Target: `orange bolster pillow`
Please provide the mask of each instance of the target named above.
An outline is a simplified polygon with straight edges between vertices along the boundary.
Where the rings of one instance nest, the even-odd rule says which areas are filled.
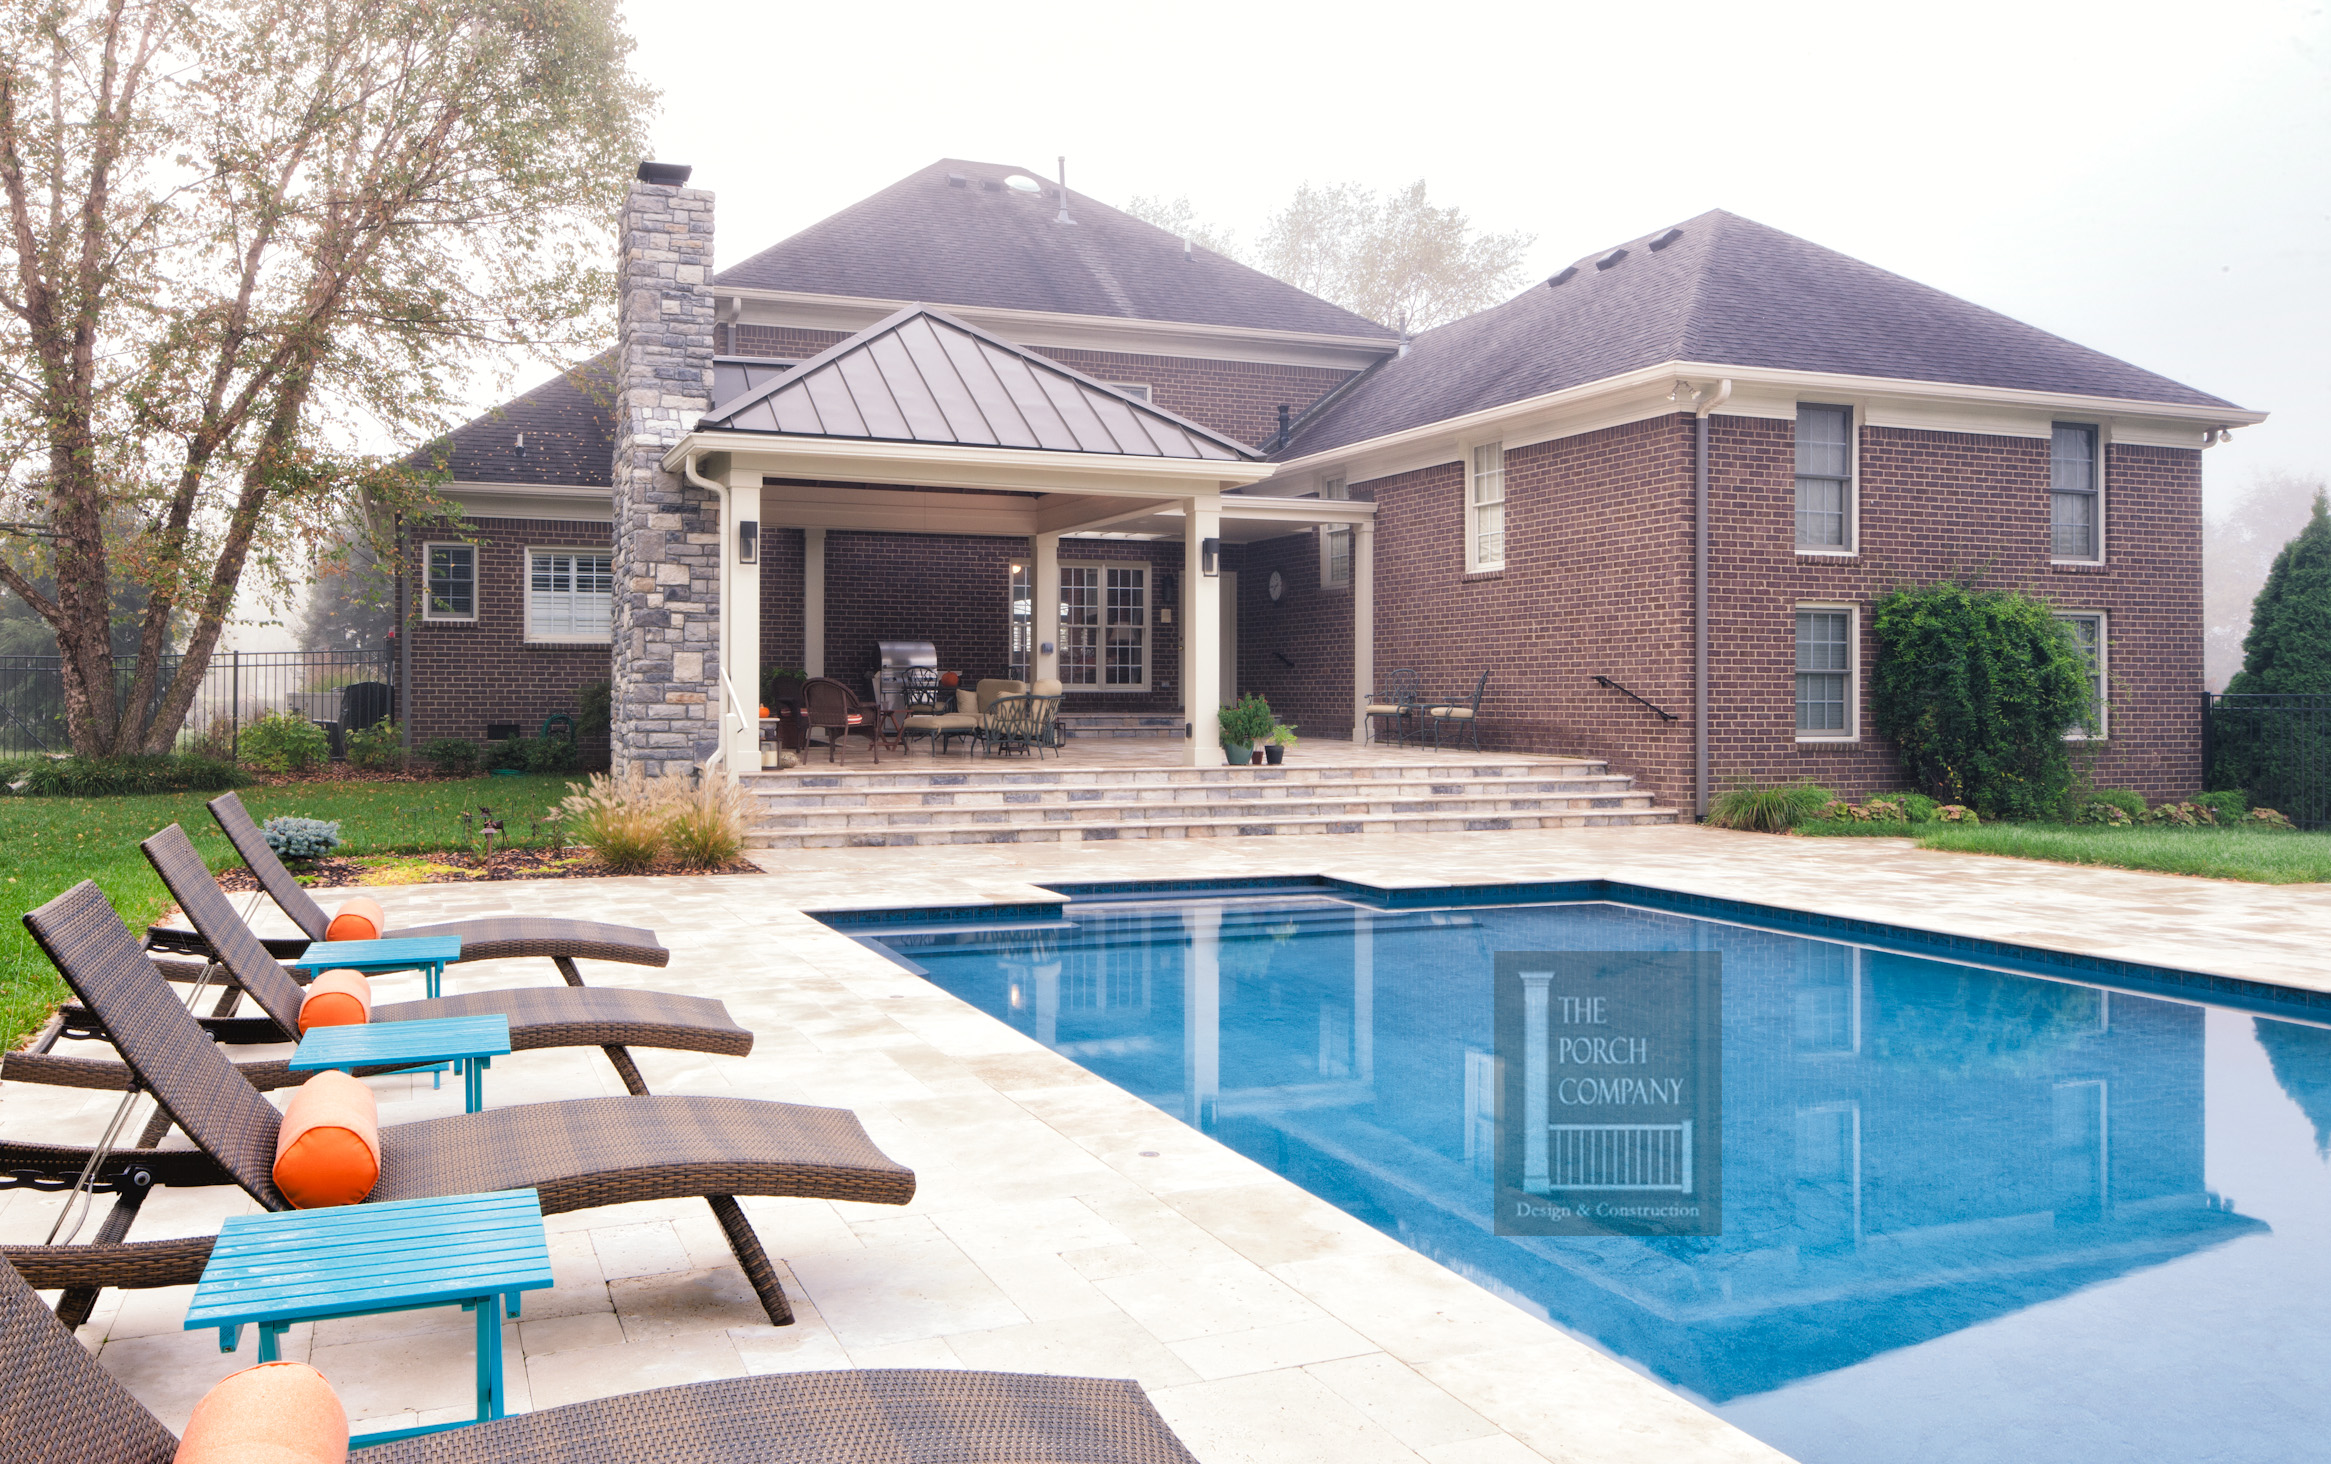
[[[358,896],[345,901],[332,918],[327,928],[325,939],[333,942],[378,940],[385,930],[385,913],[378,902],[368,897]]]
[[[369,1020],[370,1001],[369,982],[365,975],[354,970],[338,969],[321,974],[307,987],[298,1016],[298,1028],[303,1035],[312,1028],[320,1026],[366,1024]]]
[[[343,1406],[323,1374],[303,1362],[271,1362],[244,1369],[219,1382],[200,1402],[189,1419],[174,1458],[174,1464],[341,1464],[348,1456],[349,1426]]]
[[[299,1087],[287,1108],[279,1129],[273,1177],[277,1188],[295,1209],[357,1204],[371,1192],[379,1176],[379,1147],[376,1097],[370,1088],[356,1078],[336,1070],[323,1070]]]

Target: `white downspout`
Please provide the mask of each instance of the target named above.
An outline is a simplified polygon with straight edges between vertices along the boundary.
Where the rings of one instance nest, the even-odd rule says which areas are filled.
[[[1733,380],[1722,379],[1712,393],[1706,394],[1695,410],[1694,696],[1695,716],[1694,779],[1696,817],[1706,819],[1710,798],[1709,683],[1709,495],[1710,483],[1709,415],[1732,395]]]
[[[697,453],[689,452],[683,459],[683,480],[716,495],[720,506],[720,531],[717,535],[719,615],[715,654],[719,685],[725,709],[718,713],[715,750],[700,765],[700,773],[708,777],[716,767],[721,767],[730,782],[737,782],[737,769],[724,758],[730,740],[748,728],[757,728],[758,722],[746,719],[728,674],[729,623],[732,610],[730,587],[730,535],[732,527],[727,485],[702,477],[697,471]],[[733,727],[728,724],[731,717],[736,720]]]

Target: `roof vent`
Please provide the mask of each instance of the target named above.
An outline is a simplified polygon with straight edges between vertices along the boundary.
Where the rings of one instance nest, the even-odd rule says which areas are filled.
[[[1577,266],[1572,265],[1566,267],[1549,278],[1546,282],[1549,288],[1556,288],[1566,283],[1578,274]]]
[[[1682,236],[1683,232],[1680,227],[1672,227],[1650,242],[1648,247],[1655,252],[1663,250],[1675,242]]]
[[[1595,266],[1598,271],[1608,270],[1618,264],[1628,255],[1629,251],[1624,248],[1620,248],[1595,261]]]
[[[638,166],[636,174],[638,181],[654,185],[677,186],[687,183],[692,173],[691,165],[671,164],[642,160]]]
[[[969,183],[968,176],[957,172],[950,172],[947,176],[948,186],[958,188],[967,188]]]

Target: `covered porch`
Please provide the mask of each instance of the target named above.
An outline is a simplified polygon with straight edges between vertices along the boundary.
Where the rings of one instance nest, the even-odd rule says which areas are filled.
[[[1373,666],[1373,503],[1246,496],[1240,491],[1271,472],[1254,451],[937,313],[918,307],[763,382],[717,408],[666,452],[663,467],[719,500],[721,761],[733,774],[758,768],[760,670],[781,665],[841,681],[864,700],[877,639],[929,640],[967,688],[983,677],[1063,682],[1065,718],[1097,732],[1113,707],[1167,738],[1071,737],[1079,757],[1145,765],[1221,766],[1215,710],[1239,691],[1240,602],[1260,595],[1264,581],[1240,585],[1241,564],[1255,545],[1317,558],[1322,535],[1335,535],[1339,565],[1348,563],[1348,621],[1331,656],[1276,658],[1300,679],[1310,715],[1301,733],[1322,743],[1356,737]]]

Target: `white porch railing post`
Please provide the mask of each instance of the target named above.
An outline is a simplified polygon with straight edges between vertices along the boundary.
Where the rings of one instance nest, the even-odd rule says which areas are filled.
[[[1365,707],[1374,688],[1373,522],[1365,519],[1353,526],[1351,575],[1352,579],[1354,705],[1353,741],[1355,745],[1366,741]]]
[[[1060,677],[1058,648],[1061,620],[1061,583],[1059,557],[1060,534],[1039,533],[1032,536],[1033,548],[1032,580],[1033,598],[1029,632],[1034,641],[1031,658],[1032,680],[1054,680]]]

